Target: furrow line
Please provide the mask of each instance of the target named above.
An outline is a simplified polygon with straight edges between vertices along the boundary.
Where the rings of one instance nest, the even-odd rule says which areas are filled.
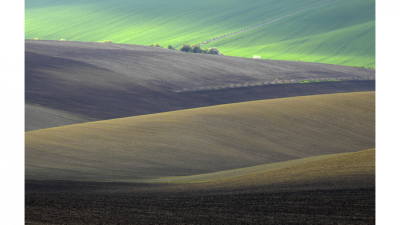
[[[277,18],[261,24],[248,28],[235,32],[218,37],[205,41],[198,44],[201,45],[206,44],[224,38],[237,34],[254,29],[267,24],[277,21],[283,18],[300,12],[310,9],[320,6],[335,2],[339,0],[333,0],[328,2],[319,4],[302,9],[299,10]]]

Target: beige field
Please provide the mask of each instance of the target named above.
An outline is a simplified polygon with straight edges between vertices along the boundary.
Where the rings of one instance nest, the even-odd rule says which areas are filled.
[[[185,193],[210,193],[214,194],[255,193],[294,191],[324,189],[334,189],[371,188],[375,187],[375,149],[371,149],[353,153],[347,153],[339,155],[332,155],[315,161],[315,156],[313,162],[305,162],[292,165],[287,165],[281,168],[275,166],[268,171],[212,181],[195,183],[185,183],[174,185],[159,187],[136,188],[134,192],[147,193],[157,192],[170,193],[178,192]]]
[[[375,148],[375,92],[364,92],[362,93],[352,93],[297,97],[246,102],[162,113],[72,125],[26,132],[25,168],[26,179],[51,180],[102,181],[134,182],[150,179],[159,179],[175,176],[187,176],[224,171],[330,154],[353,152]]]

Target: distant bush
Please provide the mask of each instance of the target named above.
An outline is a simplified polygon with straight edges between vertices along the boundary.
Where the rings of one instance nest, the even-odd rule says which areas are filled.
[[[210,48],[206,50],[201,49],[201,48],[200,44],[194,44],[191,46],[187,44],[183,44],[179,49],[181,51],[186,52],[199,53],[212,54],[219,55],[223,55],[217,48],[213,47]],[[172,46],[171,47],[174,49]]]
[[[220,53],[218,49],[214,47],[210,47],[212,48],[207,49],[206,54],[212,54],[219,55]]]
[[[201,48],[199,44],[194,44],[190,47],[192,48],[192,52],[195,53],[203,53],[203,50]]]
[[[176,50],[173,46],[169,45],[168,44],[168,49]]]
[[[62,39],[59,41],[66,41],[66,39]]]
[[[110,40],[107,40],[103,41],[103,43],[112,43],[112,41]]]
[[[180,48],[179,50],[185,52],[192,52],[192,47],[191,46],[187,44],[183,44]]]
[[[163,48],[160,44],[156,43],[152,46],[156,47],[160,47]]]

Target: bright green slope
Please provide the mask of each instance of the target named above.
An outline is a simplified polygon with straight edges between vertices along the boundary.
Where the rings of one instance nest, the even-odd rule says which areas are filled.
[[[116,0],[112,1],[92,0],[79,1],[75,0],[25,0],[25,39],[41,38],[48,40],[60,40],[96,42],[106,40],[111,40],[115,43],[122,43],[142,45],[150,45],[156,43],[166,46],[170,44],[176,48],[185,43],[192,44],[201,42],[265,22],[296,10],[322,2],[317,0],[304,0],[300,1],[284,0],[210,0],[196,1],[174,0]],[[374,0],[340,0],[329,6],[322,6],[301,12],[270,24],[208,44],[207,46],[217,46],[226,55],[245,57],[252,57],[255,53],[264,58],[307,61],[359,66],[370,66],[375,64],[374,50],[375,46],[374,34],[375,22]]]
[[[375,67],[375,0],[340,0],[328,6],[320,6],[318,10],[314,9],[301,12],[264,26],[219,40],[206,45],[207,47],[212,46],[218,47],[224,54],[232,56],[247,57],[253,57],[253,55],[259,55],[263,59],[303,61],[344,65],[370,67]]]

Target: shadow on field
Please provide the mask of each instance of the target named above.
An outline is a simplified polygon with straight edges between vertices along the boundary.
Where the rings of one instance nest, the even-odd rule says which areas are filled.
[[[171,91],[174,87],[192,87],[198,85],[213,85],[249,82],[276,79],[300,79],[320,77],[328,77],[332,78],[348,76],[363,77],[375,77],[375,71],[362,68],[313,63],[266,60],[256,60],[244,58],[194,54],[145,46],[114,44],[75,42],[43,41],[25,40],[25,100],[27,105],[25,113],[26,131],[78,123],[171,111],[247,101],[298,96],[361,91],[375,91],[375,81],[333,82],[275,85],[229,89],[217,91],[206,91],[175,93]]]
[[[26,103],[76,115],[80,119],[65,121],[65,117],[59,116],[47,109],[42,110],[49,113],[48,117],[56,117],[52,121],[36,119],[44,112],[37,112],[27,107],[26,112],[26,124],[30,125],[25,131],[77,123],[81,121],[94,121],[149,114],[216,105],[258,100],[299,96],[337,93],[375,91],[375,81],[325,82],[298,84],[284,84],[206,91],[186,92],[176,93],[164,87],[152,85],[145,82],[92,65],[67,59],[38,55],[34,53],[26,52],[25,99]]]

